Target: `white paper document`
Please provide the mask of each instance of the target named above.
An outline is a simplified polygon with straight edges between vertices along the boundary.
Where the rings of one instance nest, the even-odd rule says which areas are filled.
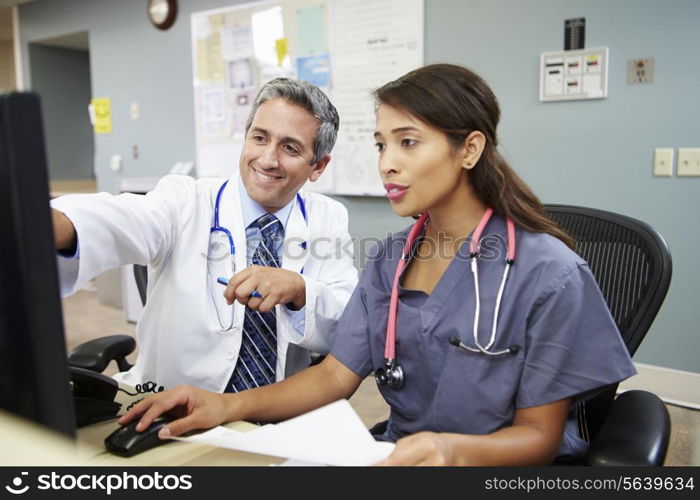
[[[197,435],[176,439],[254,453],[275,456],[290,459],[289,463],[304,462],[322,465],[347,466],[371,465],[387,457],[392,451],[395,445],[391,443],[375,441],[347,400],[340,400],[299,416],[277,424],[269,424],[248,432],[243,433],[219,427]]]

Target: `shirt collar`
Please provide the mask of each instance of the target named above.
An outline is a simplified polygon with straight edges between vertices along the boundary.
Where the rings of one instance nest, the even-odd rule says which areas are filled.
[[[239,183],[239,195],[241,204],[242,216],[245,229],[247,228],[257,219],[268,212],[259,204],[250,198],[247,192],[244,184],[241,179]],[[277,211],[273,213],[281,223],[285,229],[295,200],[293,198],[289,203]]]

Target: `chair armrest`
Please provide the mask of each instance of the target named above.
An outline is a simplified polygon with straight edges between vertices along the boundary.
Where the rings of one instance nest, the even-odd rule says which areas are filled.
[[[670,419],[667,408],[658,396],[647,391],[639,390],[632,390],[623,393],[613,402],[603,424],[593,439],[585,458],[586,465],[603,466],[661,466],[665,458],[669,442],[670,430]]]
[[[97,372],[103,372],[112,360],[116,361],[120,371],[126,371],[132,367],[124,358],[135,350],[136,342],[133,337],[126,335],[112,335],[91,340],[81,344],[74,349],[68,356],[68,364]]]

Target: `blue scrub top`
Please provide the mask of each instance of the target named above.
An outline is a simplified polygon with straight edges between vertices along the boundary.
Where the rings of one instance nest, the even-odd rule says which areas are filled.
[[[515,345],[522,347],[516,355],[488,356],[453,346],[448,341],[453,336],[472,347],[475,295],[467,239],[430,295],[420,291],[399,288],[396,357],[405,374],[405,385],[400,391],[380,386],[380,392],[391,408],[386,438],[392,440],[424,430],[470,434],[487,434],[511,425],[516,409],[542,405],[570,397],[589,397],[595,390],[624,379],[636,373],[627,350],[596,282],[586,262],[559,240],[547,234],[529,232],[518,228],[516,232],[516,260],[510,271],[501,303],[494,352]],[[340,321],[331,354],[361,378],[384,366],[384,347],[392,281],[408,230],[385,239],[369,257],[367,265]],[[504,269],[507,237],[505,219],[495,214],[483,232],[478,267],[480,291],[480,321],[478,334],[481,345],[486,345],[491,334],[496,297]],[[575,405],[572,406],[558,458],[580,457],[587,450],[587,443],[578,436]]]

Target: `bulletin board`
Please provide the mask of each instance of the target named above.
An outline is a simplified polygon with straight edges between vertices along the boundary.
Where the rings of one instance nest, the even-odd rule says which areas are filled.
[[[194,13],[191,15],[197,170],[200,176],[229,176],[237,169],[244,138],[246,120],[255,96],[264,83],[279,76],[297,77],[314,83],[328,94],[340,114],[340,129],[330,165],[318,181],[304,186],[308,190],[331,194],[358,195],[385,195],[377,170],[377,156],[373,136],[375,126],[374,107],[370,92],[381,85],[423,65],[424,41],[424,0],[294,0],[272,1],[265,0]]]

